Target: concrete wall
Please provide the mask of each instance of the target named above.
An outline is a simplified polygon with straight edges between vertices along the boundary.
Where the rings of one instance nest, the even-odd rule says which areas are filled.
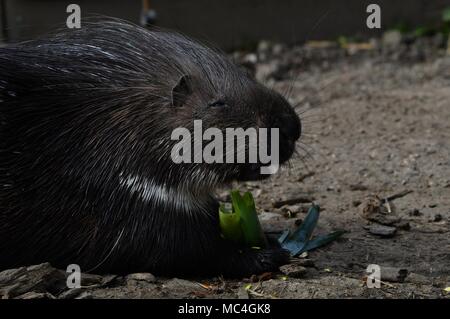
[[[5,35],[6,29],[6,21],[4,15],[6,13],[3,7],[4,3],[2,3],[2,0],[0,0],[0,42],[1,44],[2,40],[6,38],[6,33]]]
[[[231,48],[251,45],[263,39],[287,42],[300,42],[310,39],[334,39],[339,36],[360,34],[375,35],[381,31],[369,30],[365,24],[367,15],[366,8],[369,3],[378,3],[382,8],[382,23],[384,28],[391,27],[399,23],[409,24],[414,27],[439,20],[443,8],[450,5],[450,0],[280,0],[150,0],[151,6],[158,12],[157,24],[163,27],[180,30],[184,33],[215,43],[225,48]],[[138,23],[142,6],[142,0],[1,0],[6,4],[9,41],[16,41],[31,38],[55,27],[64,25],[67,15],[64,10],[69,3],[81,4],[82,14],[97,13],[119,17]]]
[[[67,16],[66,9],[69,4],[75,3],[80,5],[82,17],[87,14],[99,14],[118,17],[132,21],[139,22],[142,4],[142,0],[3,0],[6,10],[8,40],[14,42],[29,39],[49,31],[56,28],[65,26]]]
[[[219,42],[222,46],[229,47],[241,46],[262,38],[278,41],[289,42],[299,42],[310,39],[334,39],[342,35],[353,35],[357,34],[374,35],[381,31],[367,29],[366,24],[367,15],[366,10],[368,3],[378,3],[382,9],[382,27],[391,27],[401,22],[415,27],[440,19],[443,8],[450,5],[450,0],[298,0],[223,0],[219,1],[201,0],[179,0],[161,1],[153,0],[153,5],[158,14],[158,22],[163,26],[181,30],[189,34]]]

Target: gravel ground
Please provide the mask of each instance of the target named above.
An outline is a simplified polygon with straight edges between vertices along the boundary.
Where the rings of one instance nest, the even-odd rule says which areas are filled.
[[[393,41],[387,34],[382,40],[340,47],[332,43],[319,42],[292,48],[262,42],[256,53],[236,53],[235,57],[262,81],[287,95],[304,121],[304,135],[299,146],[299,153],[280,174],[262,183],[248,183],[237,185],[240,189],[253,191],[264,227],[269,232],[277,232],[302,220],[309,204],[297,203],[299,197],[311,197],[323,208],[316,233],[326,233],[342,228],[348,232],[335,242],[296,259],[279,273],[253,277],[238,282],[219,278],[183,279],[154,277],[150,274],[133,274],[126,277],[85,275],[82,289],[68,290],[65,285],[65,273],[46,264],[0,272],[0,296],[7,298],[286,298],[450,298],[444,289],[450,285],[450,59],[437,38],[415,40],[413,44]],[[368,288],[366,284],[366,268],[370,263],[381,266],[381,288]],[[277,201],[292,199],[292,205],[278,207]],[[225,192],[218,194],[226,200]]]

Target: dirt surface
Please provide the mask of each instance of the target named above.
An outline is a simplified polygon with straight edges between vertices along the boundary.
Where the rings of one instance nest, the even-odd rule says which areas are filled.
[[[225,281],[219,278],[186,279],[156,278],[149,274],[135,274],[125,277],[92,275],[84,277],[83,288],[68,290],[65,286],[65,273],[46,264],[0,273],[0,295],[4,298],[282,298],[340,298],[344,297],[417,298],[450,298],[444,289],[450,286],[450,56],[432,39],[417,41],[412,45],[389,43],[389,39],[365,45],[341,48],[325,43],[311,43],[305,46],[288,49],[281,45],[262,43],[256,53],[236,54],[260,79],[281,92],[286,92],[304,121],[304,135],[298,148],[299,153],[281,173],[264,182],[239,184],[240,189],[253,191],[266,232],[277,232],[304,218],[309,204],[297,203],[275,209],[274,202],[303,196],[312,197],[323,210],[315,233],[328,233],[337,229],[347,230],[343,237],[329,245],[310,252],[279,273],[250,278],[242,281]],[[366,284],[366,268],[370,263],[381,266],[381,288],[368,288]]]

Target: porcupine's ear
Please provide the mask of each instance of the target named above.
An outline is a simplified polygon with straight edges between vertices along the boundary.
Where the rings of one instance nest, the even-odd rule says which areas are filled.
[[[176,107],[180,107],[184,105],[187,99],[192,92],[191,79],[189,75],[183,75],[179,80],[175,87],[172,90],[172,106]]]

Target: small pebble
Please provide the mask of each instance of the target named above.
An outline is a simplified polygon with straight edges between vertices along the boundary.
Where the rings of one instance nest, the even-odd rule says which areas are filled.
[[[411,228],[410,223],[407,221],[400,221],[400,222],[396,224],[396,228],[404,230],[410,230]]]
[[[437,214],[434,216],[434,220],[432,221],[437,222],[443,221],[441,220],[443,219],[441,214]]]
[[[291,264],[285,265],[280,267],[280,271],[284,274],[290,277],[295,278],[299,278],[304,277],[305,273],[306,275],[307,270],[306,268],[302,266],[297,263],[293,263],[295,264]]]
[[[302,206],[298,205],[287,205],[285,206],[284,206],[280,209],[286,214],[290,214],[289,218],[290,216],[291,218],[293,214],[294,215],[302,211]]]
[[[352,191],[365,191],[369,188],[365,185],[361,184],[353,184],[349,186],[349,189]]]
[[[315,265],[312,259],[300,259],[295,263],[297,264],[304,267],[315,267]]]
[[[368,229],[371,234],[387,238],[389,237],[393,237],[395,234],[397,229],[394,227],[387,226],[376,224],[374,224],[368,227],[370,228]]]
[[[156,279],[154,275],[150,273],[134,273],[126,276],[126,279],[129,280],[143,281],[151,283],[156,281]]]
[[[420,216],[421,214],[421,212],[417,209],[414,209],[410,210],[408,214],[411,216]]]
[[[362,202],[359,200],[354,200],[352,203],[353,207],[359,207],[357,206],[361,205]]]

